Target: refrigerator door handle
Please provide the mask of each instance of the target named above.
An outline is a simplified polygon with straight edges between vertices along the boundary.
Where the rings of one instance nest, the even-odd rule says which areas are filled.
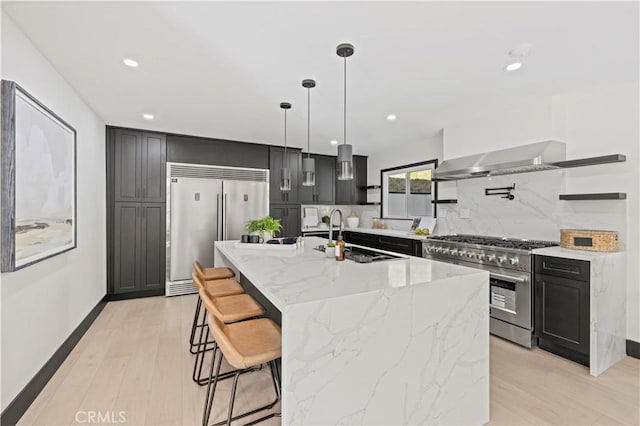
[[[216,240],[220,239],[220,221],[222,220],[221,216],[220,203],[220,195],[218,192],[217,196],[216,205],[216,209],[218,216],[216,219]]]
[[[224,220],[223,225],[224,236],[223,240],[226,240],[227,236],[227,208],[228,198],[228,194],[224,194],[223,209],[223,216]]]

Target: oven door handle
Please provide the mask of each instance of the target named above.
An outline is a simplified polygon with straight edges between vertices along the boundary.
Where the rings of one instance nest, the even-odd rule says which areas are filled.
[[[508,275],[500,274],[491,272],[489,277],[496,279],[509,282],[516,283],[525,283],[527,280],[527,278],[520,277],[516,277]]]

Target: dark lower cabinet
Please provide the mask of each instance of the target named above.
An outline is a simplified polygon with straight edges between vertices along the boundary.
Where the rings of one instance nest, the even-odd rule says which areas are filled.
[[[281,232],[276,236],[281,237],[296,237],[301,235],[301,209],[300,205],[276,205],[274,204],[270,206],[270,216],[281,221],[282,227]]]
[[[345,232],[345,240],[346,242],[372,248],[394,252],[418,257],[422,257],[422,242],[418,240],[364,233],[349,231]]]
[[[165,282],[165,244],[163,239],[165,227],[165,203],[115,203],[114,232],[113,283],[112,293],[122,293],[160,289],[164,288]]]
[[[166,244],[165,240],[166,228],[165,221],[166,217],[166,208],[165,204],[155,203],[143,203],[141,206],[142,220],[141,245],[142,253],[140,257],[142,270],[141,285],[140,290],[160,289],[165,287],[166,257]]]
[[[540,348],[588,366],[589,362],[590,339],[589,335],[590,313],[590,300],[589,262],[545,256],[536,256],[535,269],[535,333],[538,338],[538,344]]]

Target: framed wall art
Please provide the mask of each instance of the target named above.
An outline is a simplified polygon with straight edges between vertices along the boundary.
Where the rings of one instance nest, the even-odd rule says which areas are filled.
[[[1,82],[2,123],[1,140],[1,207],[0,212],[1,272],[14,271],[75,248],[76,240],[76,131],[62,119],[13,81]]]

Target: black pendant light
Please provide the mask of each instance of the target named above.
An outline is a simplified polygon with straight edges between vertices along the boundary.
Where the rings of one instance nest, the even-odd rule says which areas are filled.
[[[286,166],[288,165],[287,154],[287,110],[291,108],[291,104],[286,102],[280,103],[280,108],[284,110],[284,140],[283,165],[281,170],[280,187],[280,191],[287,192],[291,190],[291,174],[290,169]]]
[[[302,167],[303,177],[302,186],[315,186],[315,160],[310,157],[310,89],[316,87],[316,82],[311,79],[306,79],[302,81],[302,86],[307,89],[308,95],[308,130],[307,134],[308,144],[308,149],[307,158],[302,158]]]
[[[338,45],[336,51],[338,56],[342,57],[344,60],[344,127],[343,144],[338,146],[337,165],[337,180],[353,180],[353,166],[352,145],[347,144],[347,119],[346,121],[347,109],[347,57],[353,56],[354,50],[353,45],[346,43]]]

